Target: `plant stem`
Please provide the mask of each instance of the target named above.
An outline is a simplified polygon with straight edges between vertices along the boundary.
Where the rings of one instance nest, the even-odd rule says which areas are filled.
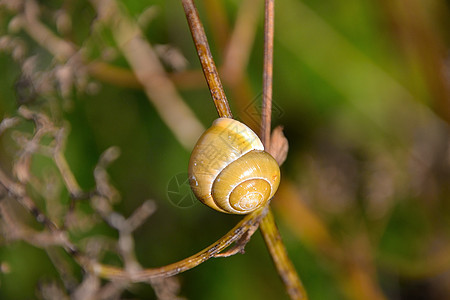
[[[195,45],[209,89],[219,116],[222,117],[233,118],[232,113],[230,108],[214,62],[210,50],[204,29],[199,17],[198,12],[194,4],[193,0],[182,0],[183,6]]]
[[[261,139],[266,149],[270,148],[271,115],[272,101],[273,56],[274,21],[274,0],[265,0],[265,12],[264,35],[264,51],[263,74],[263,95],[261,129]]]
[[[205,77],[208,83],[213,100],[220,117],[233,117],[230,109],[214,63],[211,55],[205,33],[196,9],[192,0],[182,0],[183,5],[188,22],[200,60]],[[269,207],[267,207],[268,213],[260,222],[262,234],[278,272],[284,283],[287,291],[291,299],[307,299],[306,293],[298,276],[288,256],[280,235]],[[273,55],[274,15],[274,0],[266,0],[265,5],[265,31],[264,54],[263,91],[263,99],[262,126],[261,139],[267,150],[270,146],[271,114],[272,99]]]
[[[146,269],[132,273],[130,273],[121,268],[96,263],[88,265],[95,273],[104,278],[115,279],[124,279],[136,282],[145,282],[152,278],[173,276],[193,268],[211,258],[219,256],[220,253],[243,236],[257,224],[261,221],[262,216],[266,214],[268,210],[266,208],[262,208],[244,217],[240,222],[223,237],[208,247],[197,253],[185,259],[162,267]]]
[[[307,295],[296,271],[291,261],[288,256],[286,249],[282,241],[281,236],[274,219],[270,208],[268,212],[263,218],[260,224],[261,232],[276,268],[280,276],[291,299],[307,299]],[[274,19],[274,0],[265,0],[264,47],[263,87],[262,117],[261,122],[261,139],[264,145],[265,149],[270,149],[271,116],[272,100],[273,58]]]
[[[282,280],[291,299],[308,299],[307,295],[295,269],[287,254],[286,250],[277,227],[271,210],[263,217],[260,223],[261,232],[275,265]]]

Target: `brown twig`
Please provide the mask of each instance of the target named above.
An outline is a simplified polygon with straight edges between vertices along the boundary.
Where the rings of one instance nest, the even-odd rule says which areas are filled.
[[[222,117],[232,118],[233,116],[230,108],[219,77],[218,72],[212,57],[204,29],[195,6],[193,0],[182,0],[183,6],[195,45],[209,89],[219,116]]]
[[[21,16],[22,20],[21,21],[22,28],[38,43],[44,48],[48,50],[54,57],[61,61],[65,61],[72,56],[76,54],[76,48],[69,42],[65,41],[58,37],[49,29],[43,24],[39,20],[40,9],[38,3],[35,1],[25,1],[24,12]]]
[[[307,294],[295,269],[291,261],[288,256],[287,251],[282,241],[280,233],[277,227],[271,211],[269,210],[268,214],[263,218],[260,224],[261,232],[272,259],[291,299],[307,299]],[[261,123],[261,139],[266,149],[271,151],[271,143],[270,139],[271,123],[272,93],[273,63],[273,48],[274,26],[274,0],[265,0],[264,49],[263,86],[262,118]],[[274,153],[277,158],[279,153]]]
[[[235,242],[235,245],[226,251],[218,254],[216,257],[227,257],[240,253],[242,254],[245,253],[245,247],[246,245],[250,240],[253,234],[255,233],[259,226],[259,222],[257,222],[252,225],[248,230],[240,239]]]
[[[147,269],[133,273],[129,273],[120,268],[104,265],[97,264],[91,265],[93,271],[103,278],[118,279],[128,279],[135,282],[143,282],[153,278],[173,276],[193,268],[211,258],[219,256],[222,251],[241,238],[257,224],[258,224],[263,216],[267,213],[267,209],[263,208],[256,211],[246,216],[232,229],[223,237],[207,248],[185,259],[169,265],[157,268]]]
[[[262,218],[260,225],[263,236],[278,272],[284,283],[288,293],[292,299],[307,299],[306,293],[292,263],[288,257],[287,253],[269,207],[267,205],[268,214]],[[270,148],[270,124],[272,88],[273,48],[273,29],[274,7],[273,0],[266,1],[265,34],[264,59],[264,92],[263,99],[262,140],[267,150]],[[188,0],[183,0],[183,3],[188,21],[200,59],[209,87],[220,88],[221,94],[225,94],[220,84],[218,77],[208,75],[212,65],[215,71],[215,66],[212,60],[204,31],[195,8],[193,2]],[[216,108],[220,116],[227,116],[232,117],[227,101],[224,96],[219,103],[213,96],[218,92],[211,90]],[[251,235],[244,238],[241,242],[242,245],[238,245],[229,251],[230,254],[234,254],[242,250],[245,245],[250,239]],[[208,49],[207,54],[203,49]],[[227,104],[224,108],[223,101]],[[214,80],[211,85],[210,80]],[[226,256],[228,253],[221,254]]]
[[[66,131],[63,127],[56,132],[55,138],[56,144],[53,153],[53,158],[59,170],[67,188],[68,188],[69,192],[73,198],[77,198],[84,194],[76,179],[74,175],[71,171],[67,161],[63,153],[62,149],[65,149],[65,145],[67,136]]]
[[[261,132],[261,139],[266,149],[270,149],[271,114],[272,102],[272,89],[273,67],[273,49],[274,27],[274,0],[266,0],[265,5],[264,44],[264,53],[263,76],[263,96],[262,109]]]
[[[308,299],[306,292],[298,276],[292,263],[287,254],[287,252],[283,243],[271,211],[269,210],[268,214],[263,218],[260,224],[261,231],[265,242],[280,276],[291,299]]]

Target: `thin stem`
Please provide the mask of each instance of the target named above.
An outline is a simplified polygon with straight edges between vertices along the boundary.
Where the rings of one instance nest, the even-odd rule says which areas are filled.
[[[307,295],[301,282],[293,265],[288,256],[277,227],[271,210],[269,210],[265,217],[262,220],[260,224],[261,232],[275,265],[291,299],[307,299]]]
[[[220,117],[232,117],[232,115],[213,61],[203,27],[199,19],[198,14],[192,0],[182,0],[189,25],[205,76],[209,86],[215,105]],[[260,223],[262,233],[265,241],[278,272],[284,283],[288,293],[292,299],[307,299],[306,293],[291,261],[288,256],[272,214],[268,205],[266,208],[268,213],[256,224]],[[263,102],[262,125],[262,132],[261,137],[266,149],[270,148],[270,139],[272,95],[273,54],[274,10],[274,4],[273,0],[266,0],[265,21],[264,65],[263,84]]]
[[[275,222],[271,209],[269,207],[268,213],[262,219],[260,223],[260,229],[266,245],[271,255],[271,257],[280,276],[291,299],[301,299],[305,300],[308,299],[306,292],[296,271],[288,255],[280,234]]]
[[[145,269],[134,273],[130,273],[120,268],[112,266],[96,264],[91,266],[96,273],[103,278],[116,279],[127,279],[136,282],[143,282],[153,278],[173,276],[193,268],[211,258],[220,256],[219,253],[244,236],[248,231],[253,229],[260,222],[262,217],[267,213],[267,209],[262,208],[246,216],[232,229],[223,237],[205,249],[187,258],[172,264],[157,268]]]
[[[265,31],[264,48],[263,81],[263,97],[262,110],[261,139],[266,149],[270,148],[271,115],[272,101],[272,89],[273,67],[273,49],[274,27],[274,0],[265,0],[265,18],[264,31]]]
[[[219,77],[218,72],[212,57],[204,29],[199,17],[198,12],[194,4],[193,0],[182,0],[183,6],[194,42],[207,83],[216,108],[220,117],[233,118],[232,113],[230,108]]]
[[[307,294],[293,265],[289,258],[285,247],[282,241],[281,236],[274,219],[270,208],[268,213],[262,220],[260,224],[261,232],[272,259],[291,299],[307,299]],[[272,104],[273,58],[274,19],[274,0],[265,0],[264,49],[263,86],[262,118],[261,121],[261,139],[266,149],[270,149],[271,114]]]

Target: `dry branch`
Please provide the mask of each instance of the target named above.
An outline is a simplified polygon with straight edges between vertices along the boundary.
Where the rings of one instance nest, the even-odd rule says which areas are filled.
[[[233,116],[230,109],[218,72],[211,54],[206,36],[196,8],[193,1],[189,0],[182,0],[183,5],[189,26],[200,61],[204,75],[206,80],[213,100],[218,113],[220,117],[232,118]]]
[[[205,33],[194,4],[192,0],[183,0],[183,4],[190,29],[193,37],[206,79],[212,95],[215,106],[220,117],[232,117],[230,109],[222,86],[218,77],[217,71],[211,55]],[[266,207],[268,214],[263,217],[261,223],[257,222],[253,234],[259,223],[265,241],[278,272],[282,279],[288,293],[292,299],[307,299],[307,295],[295,270],[289,258],[276,225],[269,208],[269,203]],[[263,100],[262,141],[268,152],[270,148],[270,136],[272,84],[273,54],[273,36],[274,8],[273,1],[266,1],[265,30],[264,63],[263,83],[264,89]],[[250,238],[250,236],[246,236],[241,242],[242,243],[223,255],[233,254],[241,251]],[[286,145],[274,149],[280,150],[280,153],[273,153],[282,162],[284,154],[282,151],[287,151],[287,140],[281,138],[280,143]]]

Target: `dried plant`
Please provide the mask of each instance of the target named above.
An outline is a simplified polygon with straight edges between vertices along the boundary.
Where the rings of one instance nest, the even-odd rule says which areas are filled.
[[[183,5],[202,67],[193,70],[187,51],[149,34],[146,29],[154,25],[161,13],[159,4],[149,6],[138,16],[130,16],[124,3],[114,0],[68,1],[58,7],[32,0],[0,0],[0,58],[15,66],[14,93],[8,91],[0,104],[0,228],[1,232],[0,285],[16,270],[5,256],[22,242],[37,249],[49,258],[53,275],[39,281],[35,294],[39,299],[114,299],[148,297],[153,292],[158,299],[183,299],[185,284],[176,275],[196,267],[209,259],[242,253],[255,232],[260,230],[290,299],[307,299],[306,293],[294,267],[303,263],[290,260],[277,228],[272,208],[266,207],[242,218],[221,238],[207,247],[199,246],[185,259],[174,258],[169,264],[149,268],[141,250],[142,231],[162,220],[157,213],[165,208],[157,192],[150,199],[142,192],[132,208],[124,204],[123,181],[116,187],[113,168],[126,149],[104,143],[86,159],[96,160],[91,170],[79,172],[76,158],[71,161],[71,135],[78,125],[73,116],[81,98],[94,99],[108,86],[129,91],[141,91],[155,111],[153,115],[183,149],[190,151],[204,128],[200,114],[184,98],[204,87],[203,71],[219,117],[237,116],[251,127],[258,130],[266,148],[280,165],[287,159],[288,145],[281,127],[271,128],[274,1],[265,0],[264,59],[260,63],[263,74],[261,111],[252,92],[253,83],[247,71],[256,38],[263,1],[247,0],[239,2],[233,26],[224,0],[203,1],[201,8],[211,33],[213,50],[222,60],[216,69],[202,25],[192,1],[184,0],[177,4],[180,12]],[[336,116],[329,127],[316,127],[309,151],[298,150],[288,167],[297,170],[295,176],[286,176],[272,205],[281,222],[306,249],[323,264],[338,290],[336,294],[349,299],[404,299],[379,273],[399,274],[398,280],[423,280],[430,290],[429,298],[438,298],[448,292],[449,246],[446,223],[450,159],[448,59],[440,51],[446,46],[437,35],[427,31],[427,17],[418,13],[415,25],[403,10],[382,2],[380,6],[391,18],[402,47],[425,69],[422,84],[427,85],[431,104],[427,107],[415,98],[421,92],[402,85],[350,45],[302,1],[280,3],[283,16],[281,24],[288,22],[297,30],[277,32],[279,44],[288,50],[301,49],[305,64],[348,99],[352,106],[345,114]],[[424,233],[414,253],[422,255],[416,260],[381,251],[380,245],[402,202],[412,198],[421,199],[422,213],[409,207],[406,214],[416,214],[430,224],[430,237]],[[322,40],[321,49],[296,45],[296,36],[314,38],[302,22],[311,26],[332,45],[339,45],[339,63],[328,68],[316,58],[330,47]],[[347,123],[356,110],[366,117],[384,134],[381,138],[367,130],[370,141],[362,142],[357,129]],[[410,32],[428,43],[428,48],[407,39]],[[299,269],[306,286],[315,280],[305,270]],[[141,296],[139,283],[150,285],[153,291]],[[361,72],[361,86],[355,87],[342,78],[349,77],[357,81]],[[366,92],[369,104],[358,100]],[[232,113],[219,74],[231,101]],[[332,126],[346,128],[337,135]],[[342,73],[329,73],[332,68],[342,69]],[[375,95],[389,104],[374,101]],[[298,172],[295,159],[303,164]],[[96,115],[95,119],[100,123],[104,116]],[[301,12],[301,22],[294,12]],[[417,1],[412,1],[414,7],[420,7]]]

